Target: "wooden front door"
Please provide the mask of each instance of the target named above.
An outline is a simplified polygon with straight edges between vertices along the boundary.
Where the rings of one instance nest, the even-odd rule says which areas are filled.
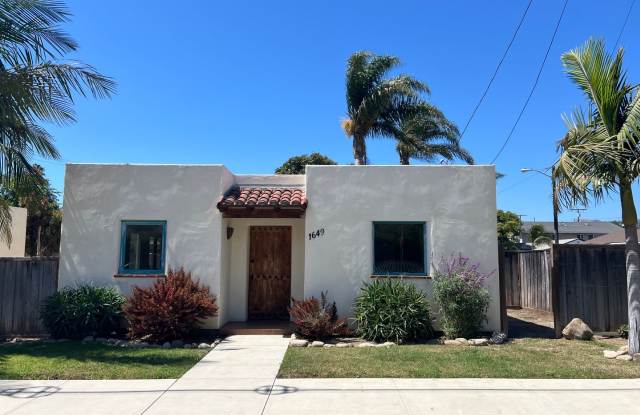
[[[250,232],[249,278],[248,299],[248,319],[289,319],[288,309],[291,292],[291,226],[251,226]]]

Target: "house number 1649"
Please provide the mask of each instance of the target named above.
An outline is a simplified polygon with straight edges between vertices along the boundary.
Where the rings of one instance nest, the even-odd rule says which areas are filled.
[[[309,240],[313,239],[318,238],[324,235],[325,231],[324,228],[320,228],[320,229],[313,231],[308,234]]]

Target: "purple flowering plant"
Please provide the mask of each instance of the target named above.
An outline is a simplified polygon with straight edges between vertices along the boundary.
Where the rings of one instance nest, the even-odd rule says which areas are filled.
[[[483,287],[486,281],[495,274],[495,270],[489,273],[484,273],[479,270],[480,264],[478,263],[470,263],[470,259],[460,253],[456,254],[452,254],[448,257],[442,257],[439,263],[437,272],[439,277],[459,277],[469,285],[474,288],[479,288]]]

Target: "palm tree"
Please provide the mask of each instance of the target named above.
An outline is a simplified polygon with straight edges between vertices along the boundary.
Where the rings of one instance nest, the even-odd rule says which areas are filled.
[[[431,162],[438,156],[450,161],[458,157],[471,165],[475,161],[469,152],[460,146],[458,127],[448,120],[441,111],[434,106],[425,102],[419,102],[408,116],[399,120],[392,125],[393,134],[397,142],[396,148],[402,165],[409,165],[411,158],[419,159],[424,161]]]
[[[394,133],[388,129],[389,121],[395,119],[401,119],[420,98],[421,93],[429,93],[427,85],[407,75],[388,76],[390,71],[397,67],[400,63],[399,58],[392,56],[380,56],[367,52],[356,52],[348,60],[346,76],[346,97],[348,118],[342,121],[342,127],[348,137],[353,138],[353,148],[355,164],[360,165],[366,164],[366,139],[373,136],[383,136],[392,137]]]
[[[91,66],[73,61],[61,61],[65,54],[77,50],[78,44],[58,26],[69,20],[70,14],[58,0],[0,0],[0,186],[6,186],[19,180],[26,175],[33,174],[31,159],[35,155],[45,158],[58,158],[59,154],[49,133],[39,125],[42,121],[63,125],[76,121],[73,107],[75,94],[90,95],[97,98],[109,97],[115,92],[115,81],[100,74]],[[4,199],[0,204],[0,238],[11,242],[11,220],[8,203]]]
[[[625,230],[626,266],[628,290],[629,334],[629,354],[638,353],[640,348],[640,253],[637,234],[637,213],[633,198],[632,185],[640,173],[640,149],[638,140],[640,136],[640,92],[638,86],[627,83],[625,72],[622,68],[623,58],[623,48],[619,49],[614,55],[607,52],[603,41],[590,39],[581,47],[562,54],[562,61],[568,76],[586,96],[590,108],[586,113],[579,109],[574,112],[572,117],[565,117],[568,128],[568,132],[558,145],[561,155],[554,169],[554,178],[558,183],[562,202],[566,205],[586,202],[589,197],[599,202],[609,193],[617,191],[620,197],[622,218]]]

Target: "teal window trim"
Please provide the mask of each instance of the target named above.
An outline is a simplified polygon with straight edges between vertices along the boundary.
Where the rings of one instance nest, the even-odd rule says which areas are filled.
[[[424,272],[419,273],[401,272],[387,272],[383,274],[375,272],[375,269],[372,269],[372,276],[380,277],[387,276],[401,277],[402,276],[415,276],[428,277],[429,273],[428,240],[427,236],[428,230],[428,223],[424,221],[373,221],[371,226],[372,232],[372,268],[375,268],[375,224],[417,224],[422,225],[423,241],[423,250]]]
[[[118,274],[165,274],[166,241],[166,233],[167,222],[162,220],[122,220],[121,223],[120,252],[119,264],[118,269]],[[160,263],[160,268],[156,269],[143,269],[133,270],[124,268],[125,251],[126,241],[126,231],[128,225],[162,225],[162,245]]]

